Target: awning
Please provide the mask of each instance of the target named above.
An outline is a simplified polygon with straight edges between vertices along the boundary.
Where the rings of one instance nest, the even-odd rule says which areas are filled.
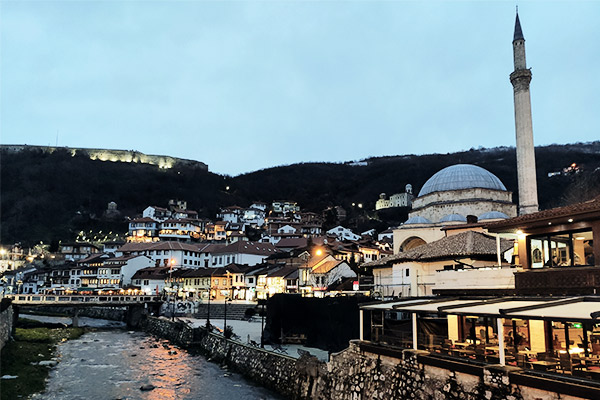
[[[553,302],[549,304],[548,302],[541,304],[540,307],[514,310],[505,310],[506,315],[512,318],[529,319],[559,320],[568,321],[586,321],[597,320],[597,317],[600,312],[600,298],[577,298],[566,300]]]
[[[440,312],[440,308],[446,307],[461,306],[465,306],[472,303],[479,303],[479,300],[464,300],[451,299],[447,300],[431,300],[425,303],[418,304],[412,305],[400,305],[393,308],[397,311],[416,313],[436,313]]]
[[[430,301],[431,299],[423,298],[421,299],[415,299],[399,301],[388,302],[372,304],[368,304],[360,307],[361,309],[368,310],[393,310],[397,306],[412,305],[416,304]]]
[[[484,301],[467,305],[444,307],[441,311],[449,314],[458,315],[481,316],[489,316],[498,317],[504,314],[501,310],[516,308],[535,306],[543,305],[547,304],[547,301],[541,300],[522,300],[499,299],[492,301]]]

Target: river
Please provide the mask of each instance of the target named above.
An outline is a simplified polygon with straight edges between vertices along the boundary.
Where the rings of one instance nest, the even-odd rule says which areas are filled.
[[[86,333],[78,339],[64,342],[58,345],[57,354],[59,362],[50,372],[45,392],[34,396],[35,400],[124,400],[143,399],[147,400],[194,399],[220,400],[243,399],[282,399],[266,389],[254,385],[239,375],[222,369],[217,365],[172,345],[167,341],[149,336],[141,332],[127,331],[119,329],[93,331]],[[140,390],[145,385],[151,385],[155,388],[151,390]]]

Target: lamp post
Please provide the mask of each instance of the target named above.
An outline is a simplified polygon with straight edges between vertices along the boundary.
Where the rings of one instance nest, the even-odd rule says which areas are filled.
[[[207,318],[206,325],[207,329],[210,329],[210,308],[211,296],[212,276],[209,279],[208,295],[207,312]]]
[[[232,301],[230,299],[226,297],[224,301],[224,320],[223,333],[224,337],[226,336],[227,324],[227,305],[228,301]]]
[[[171,259],[169,263],[170,267],[169,272],[169,278],[171,286],[172,307],[172,321],[174,321],[175,313],[175,297],[173,293],[174,285],[172,275],[173,268],[176,262],[175,258]]]

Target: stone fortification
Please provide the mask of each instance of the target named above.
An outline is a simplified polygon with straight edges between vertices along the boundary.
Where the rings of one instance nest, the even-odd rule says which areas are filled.
[[[312,356],[304,355],[298,359],[234,341],[206,331],[202,328],[191,328],[182,322],[172,322],[166,319],[148,318],[144,325],[146,332],[166,338],[184,347],[199,351],[212,360],[226,365],[263,386],[271,389],[290,399],[368,400],[375,399],[404,399],[519,400],[552,399],[572,400],[590,398],[599,398],[600,390],[566,382],[559,382],[524,374],[517,368],[473,365],[432,357],[427,352],[384,348],[354,340],[346,350],[332,355],[328,363],[322,362]]]
[[[133,150],[115,150],[107,149],[85,148],[58,147],[48,146],[12,145],[1,145],[1,150],[8,152],[19,152],[29,150],[42,151],[50,154],[60,150],[70,152],[72,156],[79,155],[85,155],[94,160],[117,162],[135,163],[155,165],[161,168],[168,169],[180,165],[199,168],[208,171],[208,165],[198,161],[160,155],[149,155]]]

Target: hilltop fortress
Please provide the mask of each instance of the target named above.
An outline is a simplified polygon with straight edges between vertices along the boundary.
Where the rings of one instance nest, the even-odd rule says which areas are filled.
[[[0,149],[4,152],[38,151],[50,153],[61,150],[70,152],[72,156],[78,155],[85,155],[93,160],[147,164],[159,166],[159,168],[168,169],[178,165],[182,165],[199,168],[208,171],[208,165],[198,161],[160,155],[147,155],[138,151],[132,150],[118,150],[91,148],[81,148],[61,147],[28,145],[0,145]]]

